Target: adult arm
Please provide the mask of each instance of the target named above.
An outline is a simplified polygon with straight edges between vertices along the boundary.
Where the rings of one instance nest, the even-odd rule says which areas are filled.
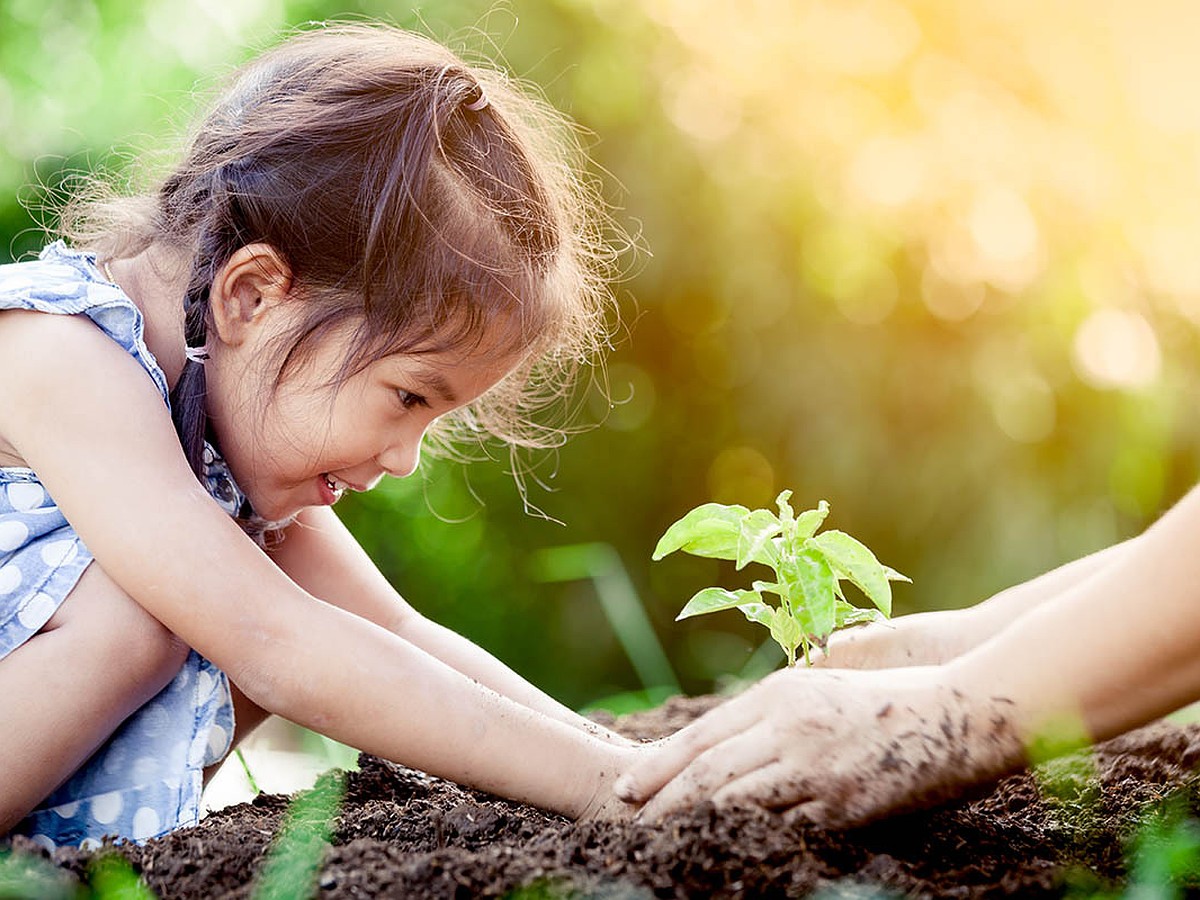
[[[630,742],[572,711],[526,681],[478,645],[421,615],[392,587],[331,508],[306,508],[290,528],[284,540],[269,555],[296,583],[311,594],[372,621],[467,676],[526,707],[602,739],[625,746]]]
[[[916,613],[838,632],[830,640],[827,650],[814,655],[814,665],[821,667],[871,669],[942,664],[976,647],[1026,613],[1116,562],[1129,552],[1135,542],[1131,540],[1100,550],[998,593],[978,604],[962,609]]]
[[[1200,698],[1200,559],[1191,546],[1200,532],[1200,492],[1195,490],[1107,564],[1030,609],[994,636],[945,665],[871,671],[786,671],[777,673],[664,742],[662,748],[635,766],[618,785],[618,795],[630,801],[650,800],[643,814],[655,818],[698,797],[796,808],[798,814],[825,824],[857,823],[961,793],[968,785],[993,779],[1025,762],[1029,745],[1072,730],[1096,740],[1105,739]]]
[[[223,668],[255,704],[360,749],[480,788],[573,815],[588,813],[604,803],[605,785],[632,754],[513,701],[476,682],[383,627],[319,599],[299,587],[254,545],[203,491],[186,464],[163,401],[139,365],[85,319],[12,311],[0,315],[0,432],[36,472],[102,568],[128,594],[181,639]]]

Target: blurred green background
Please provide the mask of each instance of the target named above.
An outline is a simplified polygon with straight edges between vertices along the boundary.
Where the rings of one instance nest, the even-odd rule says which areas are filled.
[[[749,582],[713,562],[679,556],[651,565],[648,555],[665,526],[708,499],[763,506],[788,487],[800,508],[831,501],[830,525],[856,535],[916,584],[897,587],[897,612],[968,605],[1003,587],[1140,530],[1197,478],[1200,288],[1200,55],[1193,50],[1200,12],[1191,2],[1070,2],[901,0],[570,0],[334,2],[319,0],[0,0],[0,258],[23,258],[44,243],[35,212],[72,169],[121,171],[145,151],[169,146],[194,107],[193,92],[294,24],[348,16],[381,18],[431,34],[472,56],[491,57],[578,122],[617,219],[639,242],[617,290],[626,330],[607,363],[612,405],[592,389],[583,410],[597,424],[542,461],[528,500],[556,522],[528,513],[503,463],[425,463],[419,476],[343,502],[338,509],[398,588],[422,611],[474,639],[570,706],[642,687],[588,579],[545,581],[539,550],[595,542],[615,548],[685,691],[702,693],[743,667],[762,638],[734,612],[673,624],[674,613],[699,586]]]

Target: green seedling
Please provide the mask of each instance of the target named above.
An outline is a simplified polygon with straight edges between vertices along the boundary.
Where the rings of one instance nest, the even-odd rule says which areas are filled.
[[[709,503],[696,508],[669,527],[653,551],[655,561],[678,550],[698,556],[735,561],[738,571],[752,561],[774,569],[775,581],[754,581],[751,589],[731,590],[713,586],[697,592],[676,617],[676,621],[734,607],[750,620],[766,627],[787,656],[789,666],[795,666],[797,648],[802,649],[805,664],[811,664],[810,647],[824,648],[834,629],[891,616],[891,582],[911,579],[880,563],[865,545],[844,532],[833,530],[817,533],[829,513],[829,504],[822,499],[817,507],[796,515],[789,502],[792,491],[784,491],[777,497],[778,515],[766,509],[750,510],[743,506]],[[858,608],[847,601],[840,582],[850,581],[869,599],[875,608]],[[773,605],[768,596],[778,598]]]

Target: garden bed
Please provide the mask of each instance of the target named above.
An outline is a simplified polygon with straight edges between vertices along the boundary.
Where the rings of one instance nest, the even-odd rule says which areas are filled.
[[[1081,758],[1056,762],[1042,774],[1012,776],[979,797],[846,832],[787,825],[779,816],[753,809],[717,810],[705,803],[658,826],[574,823],[529,807],[497,799],[364,755],[360,770],[347,776],[345,799],[316,880],[321,898],[514,896],[607,898],[809,896],[838,897],[904,896],[908,897],[1087,896],[1126,881],[1131,841],[1143,819],[1169,797],[1178,797],[1193,814],[1200,811],[1200,792],[1192,772],[1200,761],[1200,727],[1159,723],[1096,747],[1093,763]],[[119,848],[160,898],[248,897],[289,802],[285,796],[264,795],[210,815],[200,825],[142,845]],[[672,732],[717,701],[712,698],[677,699],[660,709],[619,719],[618,730],[647,739]],[[93,854],[60,850],[54,857],[60,868],[84,879]],[[41,853],[31,842],[16,838],[17,850]]]

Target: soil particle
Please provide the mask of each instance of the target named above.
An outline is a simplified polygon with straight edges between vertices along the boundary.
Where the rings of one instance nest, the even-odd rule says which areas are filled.
[[[824,830],[755,808],[718,809],[703,802],[661,824],[572,823],[557,815],[479,793],[364,754],[358,771],[347,775],[345,803],[316,879],[315,896],[329,898],[585,897],[606,900],[701,897],[869,897],[879,889],[907,897],[1059,897],[1072,885],[1118,886],[1126,876],[1126,846],[1142,815],[1169,796],[1180,795],[1194,815],[1200,811],[1200,790],[1192,770],[1200,763],[1200,728],[1157,724],[1098,746],[1090,755],[1070,757],[1002,780],[989,790],[925,811],[898,816],[856,830]],[[289,798],[264,796],[208,816],[202,823],[140,846],[122,844],[118,847],[161,898],[248,898]],[[646,739],[671,733],[720,701],[713,697],[673,700],[658,710],[629,716],[614,723],[625,734]],[[53,858],[63,876],[86,881],[91,853],[60,849]],[[26,839],[13,838],[12,849],[30,856],[47,855]]]

